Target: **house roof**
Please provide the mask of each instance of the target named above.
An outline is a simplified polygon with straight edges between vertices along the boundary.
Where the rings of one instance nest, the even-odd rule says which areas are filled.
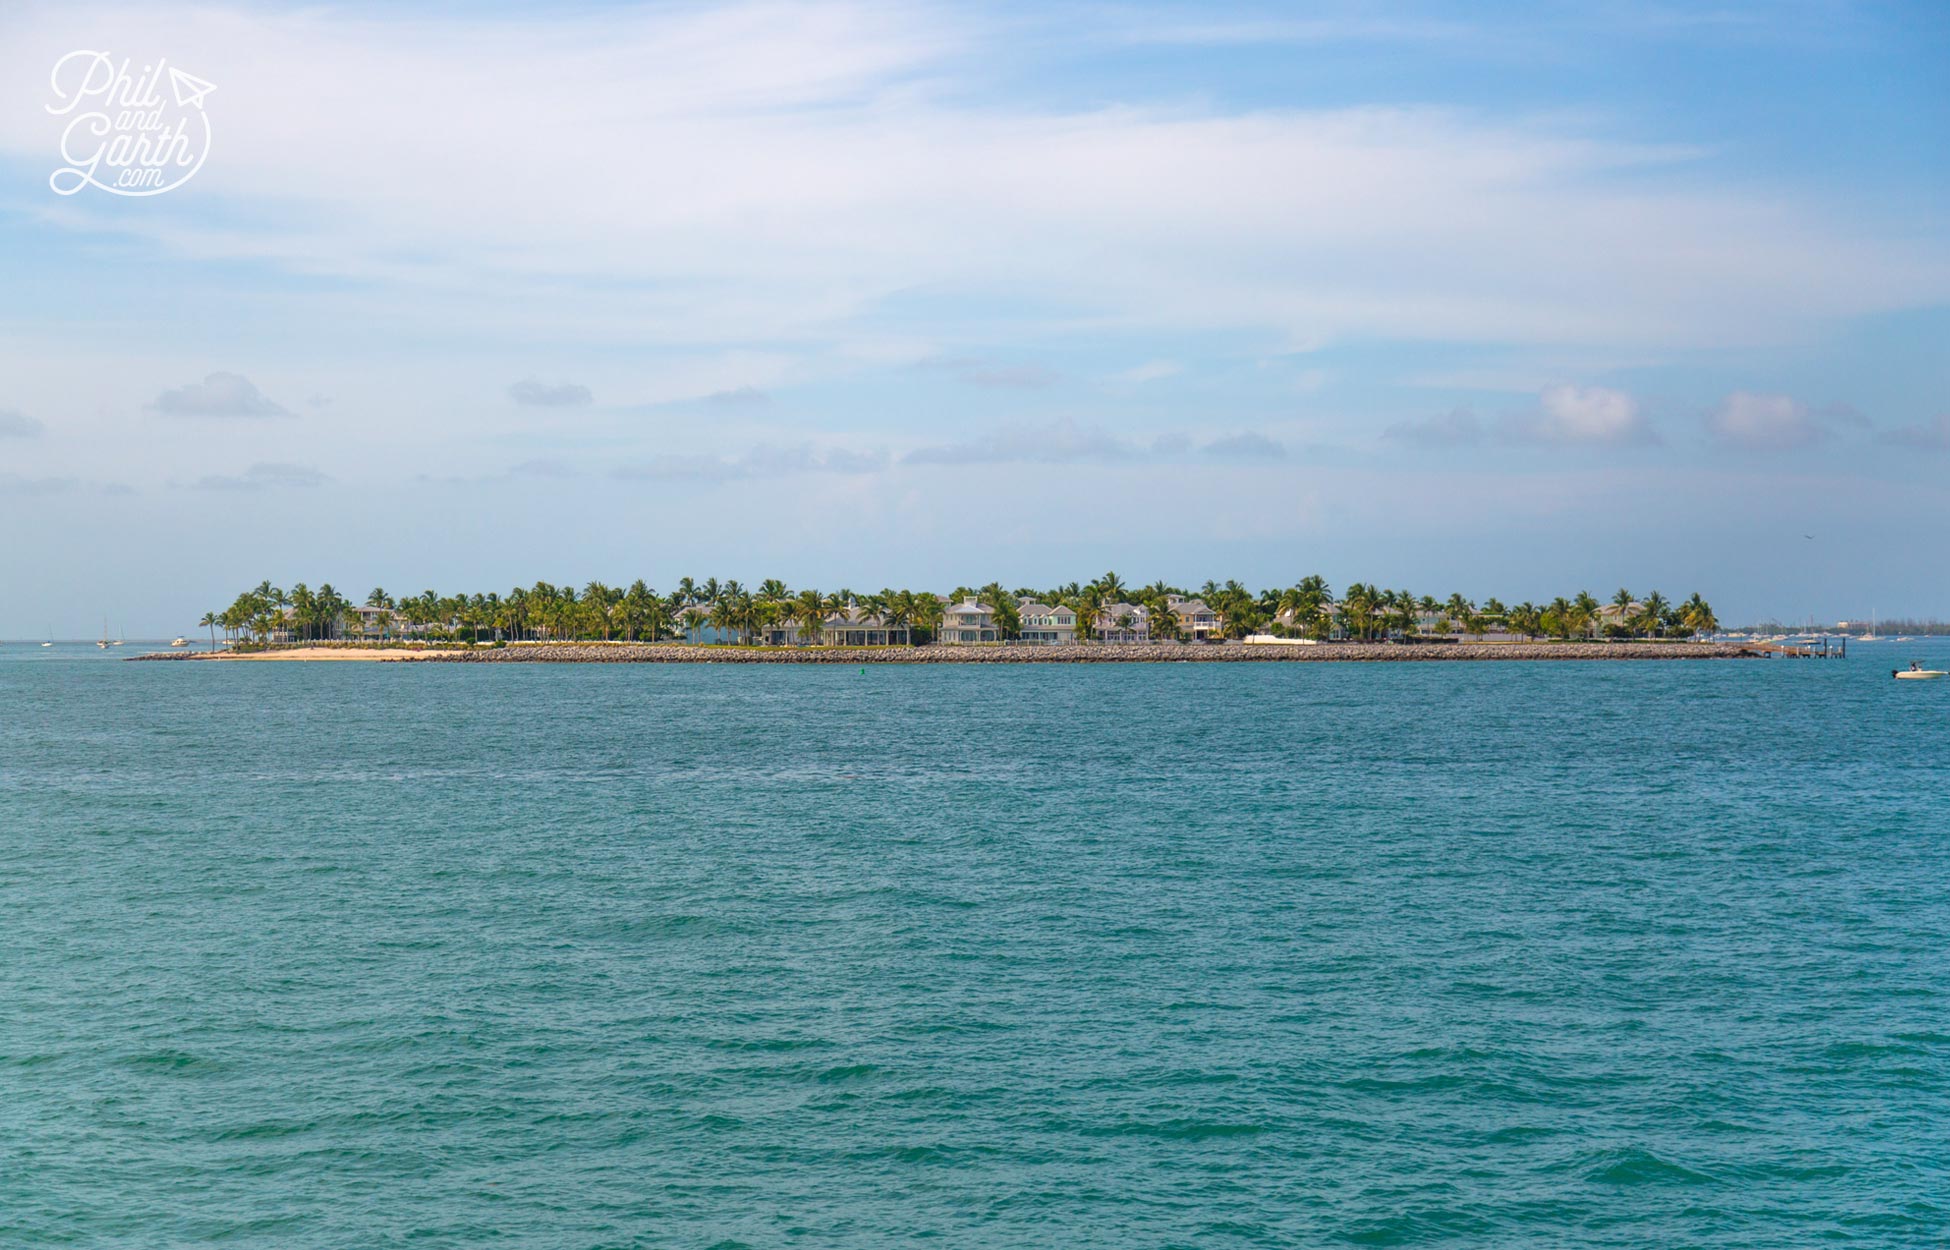
[[[856,605],[850,605],[847,609],[827,616],[824,623],[828,626],[846,628],[887,628],[887,622],[882,616],[868,611]]]

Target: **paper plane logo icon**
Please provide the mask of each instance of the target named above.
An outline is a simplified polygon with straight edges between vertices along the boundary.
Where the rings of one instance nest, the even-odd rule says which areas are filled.
[[[216,85],[186,73],[172,66],[169,72],[176,101],[179,106],[202,108],[205,95],[216,89]]]

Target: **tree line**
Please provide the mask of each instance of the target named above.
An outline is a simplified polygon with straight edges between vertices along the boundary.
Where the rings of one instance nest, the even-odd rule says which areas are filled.
[[[748,587],[735,580],[683,578],[665,594],[639,579],[624,587],[593,580],[581,587],[540,582],[506,592],[395,595],[376,587],[357,606],[329,583],[281,589],[267,580],[239,595],[228,608],[204,614],[200,627],[262,642],[279,633],[298,641],[346,637],[346,623],[364,606],[384,639],[404,633],[455,640],[662,640],[754,642],[773,626],[792,625],[803,641],[820,641],[830,617],[854,607],[923,642],[933,638],[952,603],[973,599],[989,609],[1001,638],[1015,639],[1023,628],[1017,603],[1027,599],[1074,611],[1080,639],[1134,627],[1140,607],[1151,638],[1169,642],[1185,636],[1177,609],[1196,598],[1216,617],[1220,637],[1234,639],[1261,632],[1317,638],[1398,639],[1502,630],[1532,638],[1628,637],[1668,638],[1715,632],[1719,625],[1709,604],[1697,592],[1677,605],[1655,590],[1641,597],[1621,588],[1611,599],[1611,613],[1590,593],[1507,606],[1492,596],[1478,603],[1457,592],[1444,599],[1355,582],[1336,598],[1324,578],[1311,574],[1290,586],[1252,591],[1236,580],[1209,581],[1192,591],[1161,581],[1134,588],[1112,571],[1096,579],[1046,588],[958,587],[948,596],[887,587],[875,592],[795,590],[776,578]]]

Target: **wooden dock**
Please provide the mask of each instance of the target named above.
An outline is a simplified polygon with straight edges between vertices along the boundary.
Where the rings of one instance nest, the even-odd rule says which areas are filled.
[[[1745,644],[1746,648],[1769,657],[1780,656],[1791,658],[1846,658],[1847,641],[1846,637],[1833,639],[1824,637],[1811,644],[1793,644],[1770,642],[1754,642]]]

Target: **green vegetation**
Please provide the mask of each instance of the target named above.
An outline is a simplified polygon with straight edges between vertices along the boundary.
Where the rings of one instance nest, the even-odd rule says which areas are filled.
[[[1142,627],[1154,642],[1190,638],[1201,609],[1210,613],[1207,630],[1229,640],[1264,632],[1280,636],[1379,641],[1496,633],[1534,639],[1682,638],[1718,630],[1712,609],[1698,593],[1675,606],[1656,590],[1640,598],[1621,588],[1605,606],[1588,593],[1507,607],[1493,597],[1477,603],[1457,592],[1445,600],[1354,582],[1336,599],[1325,579],[1313,574],[1288,587],[1250,592],[1240,581],[1206,582],[1194,592],[1161,581],[1133,589],[1112,571],[1092,581],[1046,588],[958,587],[949,595],[888,588],[875,592],[795,590],[773,578],[750,590],[735,580],[683,578],[668,594],[655,591],[640,579],[623,588],[593,580],[580,589],[543,582],[501,593],[393,595],[376,587],[356,606],[329,583],[283,590],[264,580],[220,612],[207,613],[198,624],[236,640],[294,642],[351,639],[384,641],[405,638],[459,642],[546,640],[654,641],[672,639],[752,645],[774,626],[793,625],[806,643],[819,641],[835,615],[855,606],[924,643],[934,636],[949,605],[972,598],[989,608],[1002,639],[1017,638],[1021,627],[1018,601],[1033,600],[1075,611],[1079,640]]]

